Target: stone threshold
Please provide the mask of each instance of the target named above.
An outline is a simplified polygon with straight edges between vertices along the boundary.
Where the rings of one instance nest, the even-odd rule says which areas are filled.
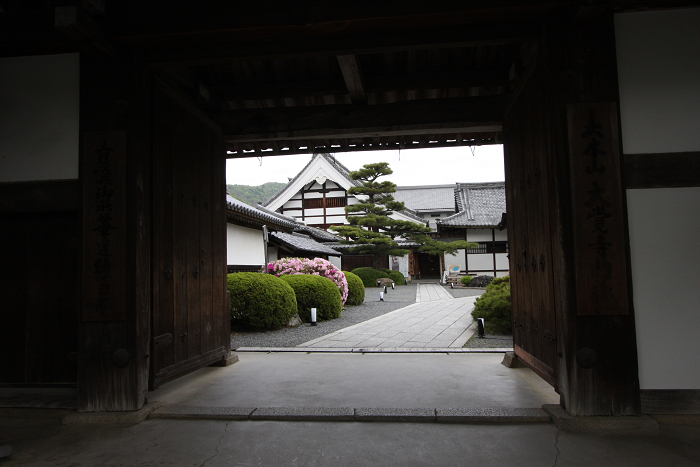
[[[262,407],[256,408],[234,407],[202,407],[163,405],[149,414],[150,419],[204,419],[238,421],[250,420],[255,421],[327,421],[350,422],[459,423],[550,423],[552,418],[543,410],[538,408],[502,408],[498,409],[468,408],[357,408],[343,407],[337,408],[315,407]]]
[[[279,353],[287,352],[292,353],[442,353],[461,354],[500,353],[513,352],[513,348],[463,348],[457,347],[453,348],[449,347],[437,348],[406,348],[382,347],[362,348],[350,347],[346,348],[340,347],[329,347],[325,348],[321,347],[240,347],[232,350],[235,352],[256,352]]]

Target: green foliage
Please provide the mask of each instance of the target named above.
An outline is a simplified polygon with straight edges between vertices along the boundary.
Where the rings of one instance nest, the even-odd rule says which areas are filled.
[[[497,277],[492,280],[489,285],[486,289],[487,293],[489,291],[489,287],[493,285],[496,285],[504,283],[509,283],[509,275],[502,277]]]
[[[264,203],[280,190],[286,184],[278,182],[269,182],[258,186],[238,185],[227,185],[226,188],[229,195],[251,206],[256,206],[258,202]]]
[[[231,319],[236,323],[254,329],[275,329],[286,325],[291,317],[297,312],[297,303],[293,289],[286,283],[273,275],[249,272],[229,274],[227,278],[230,293]]]
[[[460,279],[461,283],[465,286],[469,286],[470,283],[473,277],[474,276],[465,276]]]
[[[389,278],[393,280],[394,281],[396,285],[405,285],[405,278],[401,272],[388,269],[384,269],[384,271],[388,274]]]
[[[367,267],[353,269],[352,273],[358,276],[362,281],[365,287],[376,287],[376,281],[381,278],[389,278],[389,275],[384,271],[377,270],[373,268]]]
[[[500,332],[507,333],[512,332],[511,303],[510,284],[509,277],[501,278],[499,283],[494,284],[495,280],[489,284],[485,293],[476,300],[475,308],[472,312],[473,319],[484,318],[485,329],[491,332]]]
[[[347,282],[349,291],[347,299],[345,305],[359,305],[364,302],[365,294],[365,287],[361,278],[355,274],[351,272],[346,271],[344,272]]]
[[[417,241],[424,244],[419,249],[419,251],[431,254],[441,254],[439,253],[454,254],[457,250],[464,249],[469,249],[478,246],[478,243],[470,242],[459,240],[450,242],[446,242],[432,239],[425,235],[414,236],[411,236],[412,240]]]
[[[317,308],[317,321],[329,320],[340,317],[342,309],[342,302],[340,292],[335,283],[331,280],[325,277],[314,275],[284,275],[279,277],[292,287],[296,296],[297,304],[297,310],[301,319],[306,322],[311,321],[311,308]]]

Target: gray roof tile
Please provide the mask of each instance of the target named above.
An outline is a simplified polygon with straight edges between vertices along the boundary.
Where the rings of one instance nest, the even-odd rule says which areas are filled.
[[[342,254],[326,245],[315,241],[310,236],[294,232],[295,233],[272,232],[271,236],[283,244],[289,247],[294,251],[298,251],[316,253],[327,255],[338,256]]]
[[[488,183],[459,183],[454,190],[454,194],[458,209],[457,213],[438,221],[442,226],[459,227],[497,227],[501,222],[502,214],[506,212],[505,189],[505,182],[490,182]]]
[[[454,196],[455,184],[449,185],[415,186],[405,186],[397,187],[397,191],[393,195],[395,200],[404,202],[407,208],[417,212],[424,211],[446,210],[455,211],[455,200]]]
[[[292,229],[296,227],[296,223],[292,218],[267,210],[260,209],[251,206],[239,200],[234,198],[227,194],[226,199],[227,209],[234,213],[238,213],[259,220],[261,224],[270,223],[283,228]]]

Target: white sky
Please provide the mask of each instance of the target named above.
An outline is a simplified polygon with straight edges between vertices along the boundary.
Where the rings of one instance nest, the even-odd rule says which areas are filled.
[[[365,164],[376,162],[388,162],[394,174],[382,178],[401,186],[451,184],[459,182],[487,182],[504,180],[503,145],[474,146],[474,156],[470,147],[459,147],[424,149],[336,153],[337,160],[351,170],[357,170]],[[233,184],[257,186],[267,182],[286,182],[297,174],[312,159],[310,154],[302,155],[268,156],[262,158],[262,165],[259,158],[228,159],[226,173],[227,184]]]

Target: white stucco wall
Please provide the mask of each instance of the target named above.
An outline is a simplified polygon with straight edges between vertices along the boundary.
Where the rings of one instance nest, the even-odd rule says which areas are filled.
[[[445,264],[447,268],[451,265],[460,265],[460,271],[466,271],[465,250],[463,249],[455,251],[455,255],[445,254]]]
[[[342,270],[341,265],[341,257],[339,256],[329,256],[328,259],[333,265]]]
[[[700,346],[700,284],[697,267],[700,256],[700,188],[627,189],[633,293],[637,336],[640,388],[645,389],[700,389],[700,372],[694,358]],[[630,154],[700,151],[700,17],[700,8],[679,10],[617,14],[615,20],[618,64],[623,152]]]
[[[79,53],[42,56],[0,58],[0,182],[69,179],[77,179],[79,175]]]
[[[232,265],[262,265],[265,263],[263,235],[261,230],[253,229],[227,223],[227,264]]]

